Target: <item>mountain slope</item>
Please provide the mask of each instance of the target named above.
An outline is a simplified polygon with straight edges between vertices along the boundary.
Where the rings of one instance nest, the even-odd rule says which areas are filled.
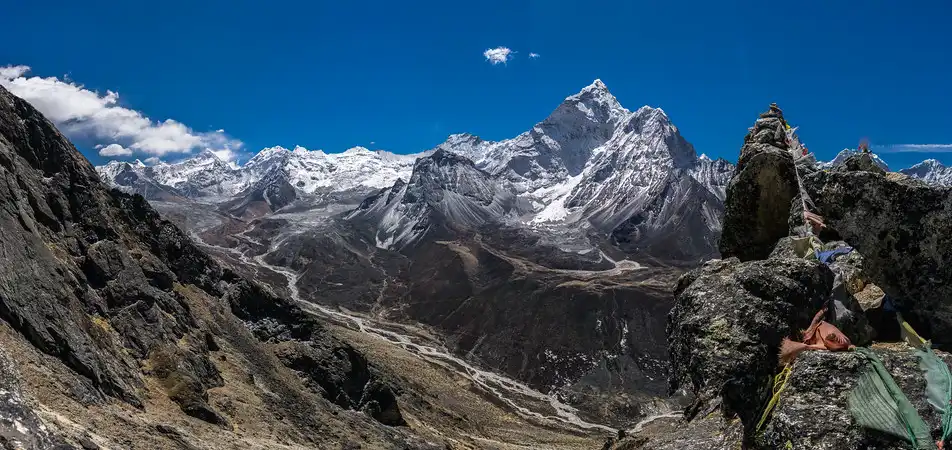
[[[44,421],[28,432],[47,433],[64,445],[86,448],[270,448],[288,445],[310,447],[360,444],[380,448],[430,446],[405,428],[388,426],[404,424],[392,386],[358,351],[329,334],[321,324],[292,303],[220,266],[195,246],[184,233],[159,217],[143,198],[107,189],[94,169],[58,131],[30,105],[0,87],[0,355],[19,371],[15,383]],[[5,437],[23,435],[23,424],[0,421],[0,440],[17,447]],[[366,414],[341,412],[364,409]]]
[[[374,230],[374,241],[378,247],[398,250],[418,241],[427,234],[435,238],[452,236],[453,231],[473,229],[486,224],[502,220],[516,205],[515,195],[507,189],[507,185],[499,183],[464,157],[440,149],[428,156],[418,159],[407,183],[399,179],[388,189],[383,190],[365,200],[359,207],[345,217],[350,221],[370,223]]]

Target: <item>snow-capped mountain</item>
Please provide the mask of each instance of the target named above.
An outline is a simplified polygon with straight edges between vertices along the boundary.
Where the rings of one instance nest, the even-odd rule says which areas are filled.
[[[219,197],[231,195],[244,187],[247,183],[236,166],[223,161],[210,151],[206,149],[194,157],[175,164],[159,163],[146,169],[146,173],[158,184],[174,188],[188,197],[201,197],[208,196]]]
[[[273,147],[264,149],[240,167],[229,166],[209,151],[175,164],[125,166],[114,162],[98,168],[104,180],[120,185],[120,173],[134,172],[138,180],[132,189],[161,187],[178,195],[215,202],[233,215],[258,217],[293,204],[361,204],[348,218],[375,225],[378,246],[400,249],[439,227],[468,228],[503,221],[507,226],[570,230],[581,236],[592,230],[625,250],[638,251],[647,248],[645,243],[675,230],[701,237],[672,242],[678,255],[690,259],[714,254],[725,188],[734,168],[730,162],[699,156],[662,109],[645,106],[634,111],[624,108],[599,79],[559,104],[550,115],[527,131],[511,139],[493,142],[468,134],[455,134],[432,150],[414,155],[399,155],[357,147],[336,155],[298,148]]]
[[[725,160],[711,161],[708,157],[698,158],[693,147],[683,139],[662,109],[644,107],[632,112],[623,107],[599,79],[577,94],[566,98],[551,115],[528,131],[510,140],[491,142],[469,134],[453,135],[437,148],[456,153],[472,159],[479,168],[498,178],[510,181],[518,194],[536,205],[536,213],[529,220],[535,223],[570,220],[591,219],[602,225],[617,223],[646,202],[652,191],[659,192],[670,170],[679,169],[688,173],[722,200],[725,188],[734,166]]]
[[[143,186],[158,187],[161,192],[171,192],[179,196],[196,198],[210,196],[217,198],[226,197],[245,188],[247,183],[237,167],[221,160],[212,152],[206,150],[191,158],[172,164],[161,162],[153,166],[147,166],[137,159],[134,163],[112,161],[96,169],[103,181],[109,184],[126,188],[139,193],[150,199],[155,198],[155,191],[144,190]],[[136,183],[131,182],[134,174]]]
[[[900,170],[901,173],[920,179],[929,183],[952,187],[952,167],[948,167],[934,159],[928,159],[909,168]]]
[[[465,214],[456,213],[450,222],[459,222],[468,227],[506,219],[510,226],[514,220],[528,226],[569,227],[576,230],[592,228],[611,238],[617,245],[633,251],[645,248],[643,244],[666,229],[703,236],[697,240],[681,239],[690,247],[674,252],[689,259],[714,254],[725,188],[734,168],[728,161],[699,157],[662,110],[645,106],[633,112],[622,107],[601,81],[597,81],[562,102],[551,115],[527,132],[509,140],[490,142],[468,134],[454,134],[436,148],[436,154],[455,153],[472,161],[480,176],[465,179],[483,186],[492,182],[497,189],[508,190],[518,202],[519,208],[497,208],[498,202],[462,194]],[[400,221],[390,212],[380,217],[379,242],[401,248],[428,231],[421,221]],[[397,195],[395,186],[388,192],[380,192],[349,217],[362,217],[385,204],[402,212],[407,208],[385,201]],[[417,186],[417,171],[407,184],[397,183],[405,191],[434,192],[430,187]],[[481,205],[477,212],[470,205]]]
[[[419,154],[407,155],[399,155],[384,151],[372,151],[362,147],[354,147],[342,153],[326,153],[320,150],[308,150],[299,146],[292,151],[279,146],[264,149],[242,167],[242,171],[254,178],[261,178],[265,174],[276,169],[286,171],[290,184],[305,193],[313,193],[321,189],[348,190],[359,188],[369,188],[378,189],[392,185],[395,180],[401,177],[408,177]]]
[[[285,182],[302,194],[351,191],[355,190],[364,195],[376,189],[391,185],[396,179],[409,177],[415,160],[421,155],[398,155],[383,151],[372,151],[362,147],[355,147],[342,153],[328,154],[318,150],[311,151],[299,146],[292,150],[277,146],[264,149],[240,167],[227,163],[208,151],[176,163],[162,163],[149,167],[139,162],[133,166],[128,163],[115,161],[96,168],[104,180],[114,185],[123,185],[117,176],[130,170],[149,182],[190,198],[210,200],[219,203],[266,189],[268,182]]]
[[[722,158],[712,160],[703,153],[698,159],[698,163],[690,170],[690,175],[703,185],[709,188],[717,197],[723,201],[726,196],[726,187],[733,173],[734,165],[728,161]]]
[[[122,190],[142,194],[146,199],[159,200],[167,200],[186,196],[174,188],[160,184],[153,179],[146,165],[137,159],[133,162],[112,161],[105,165],[96,168],[102,180],[107,183]]]

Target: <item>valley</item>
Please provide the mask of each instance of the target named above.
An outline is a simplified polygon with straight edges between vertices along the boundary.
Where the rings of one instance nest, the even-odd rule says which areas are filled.
[[[397,348],[451,373],[527,420],[604,432],[631,428],[645,418],[667,416],[683,408],[688,397],[667,393],[666,321],[673,287],[684,271],[716,256],[726,187],[735,165],[697,154],[660,109],[644,107],[632,112],[622,107],[599,80],[566,99],[544,120],[514,139],[492,143],[468,134],[454,134],[436,148],[409,156],[358,148],[339,154],[276,147],[262,151],[243,166],[227,166],[208,154],[160,169],[114,162],[98,169],[105,182],[152,197],[151,202],[216,257],[246,276],[262,281],[344,332],[383,348]],[[840,164],[854,152],[845,149],[828,167]],[[171,175],[177,171],[200,176]]]

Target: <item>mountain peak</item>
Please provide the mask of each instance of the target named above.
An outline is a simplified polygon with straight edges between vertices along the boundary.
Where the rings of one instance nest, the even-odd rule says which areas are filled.
[[[615,97],[609,91],[606,85],[600,79],[596,79],[593,83],[583,88],[580,92],[565,99],[563,105],[567,104],[574,105],[584,105],[589,109],[599,106],[613,110],[625,110]]]
[[[606,85],[599,79],[595,79],[592,83],[584,88],[583,87],[583,91],[590,90],[597,90],[608,91],[608,89]]]

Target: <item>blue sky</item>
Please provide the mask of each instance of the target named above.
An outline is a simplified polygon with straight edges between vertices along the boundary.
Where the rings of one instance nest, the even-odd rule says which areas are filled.
[[[629,110],[645,104],[662,107],[698,151],[735,160],[746,129],[771,100],[779,103],[810,149],[827,159],[866,136],[884,151],[933,150],[939,153],[881,153],[895,168],[931,157],[952,164],[952,137],[952,26],[952,7],[948,1],[897,2],[772,2],[500,1],[463,2],[185,1],[156,2],[16,2],[6,6],[0,22],[8,43],[0,48],[0,66],[29,66],[23,77],[57,77],[30,91],[37,95],[62,95],[55,106],[69,135],[95,164],[103,161],[94,145],[117,144],[114,153],[177,159],[181,149],[208,146],[246,152],[277,144],[336,152],[358,145],[406,153],[431,149],[451,133],[470,132],[492,140],[513,137],[545,117],[563,99],[600,77]],[[96,115],[97,101],[124,123],[94,123],[71,107],[89,101],[87,113]],[[506,64],[489,64],[482,52],[502,45],[513,50]]]

